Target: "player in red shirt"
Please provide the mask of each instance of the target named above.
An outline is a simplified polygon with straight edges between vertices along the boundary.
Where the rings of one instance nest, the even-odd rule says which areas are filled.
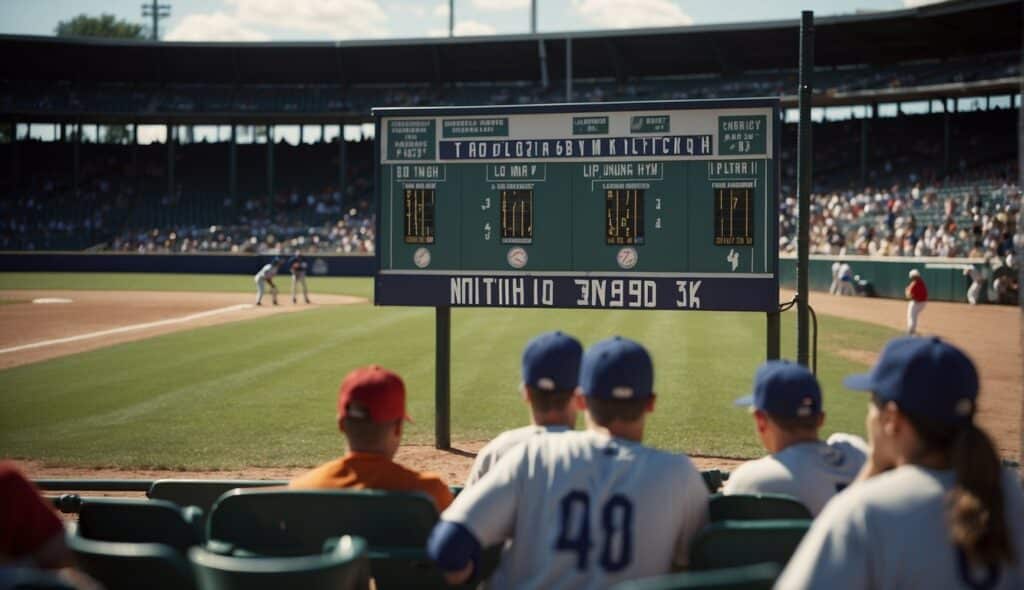
[[[24,477],[13,462],[3,461],[0,465],[0,564],[12,564],[49,569],[63,568],[71,564],[71,554],[64,541],[64,528],[61,521],[50,506],[43,500],[34,485]]]
[[[928,293],[926,285],[917,269],[912,269],[909,273],[909,277],[910,281],[905,290],[905,294],[908,300],[907,317],[908,334],[912,335],[916,334],[917,328],[918,317],[926,305],[928,298]]]

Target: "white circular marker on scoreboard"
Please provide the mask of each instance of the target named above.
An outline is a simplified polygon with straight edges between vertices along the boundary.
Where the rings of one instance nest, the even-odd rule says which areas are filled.
[[[414,264],[419,268],[426,268],[431,263],[431,256],[430,251],[426,248],[421,247],[416,250],[413,257]]]
[[[620,248],[616,258],[619,266],[624,269],[630,269],[634,267],[638,260],[638,254],[635,248],[629,247]]]
[[[514,268],[520,269],[526,266],[528,259],[527,251],[520,247],[516,247],[509,250],[507,256],[508,264]]]

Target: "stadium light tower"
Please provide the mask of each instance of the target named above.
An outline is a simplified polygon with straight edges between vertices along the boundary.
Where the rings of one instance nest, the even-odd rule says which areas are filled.
[[[152,40],[156,41],[159,40],[159,20],[170,16],[171,8],[171,4],[159,4],[157,0],[152,0],[151,3],[141,5],[143,17],[152,17]]]

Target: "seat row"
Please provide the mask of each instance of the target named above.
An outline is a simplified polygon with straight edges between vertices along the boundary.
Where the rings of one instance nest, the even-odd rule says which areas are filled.
[[[145,586],[156,587],[163,581],[174,581],[165,587],[236,588],[240,577],[263,576],[270,587],[282,585],[280,576],[304,576],[303,581],[285,585],[297,587],[360,587],[371,575],[377,588],[445,587],[441,573],[427,557],[424,546],[439,517],[430,498],[417,493],[342,490],[316,491],[250,488],[226,490],[208,511],[193,505],[180,505],[165,499],[79,499],[79,521],[69,543],[85,569],[112,590],[139,586],[138,572],[147,572]],[[715,496],[710,503],[712,524],[702,531],[691,548],[691,570],[713,570],[771,562],[778,568],[785,564],[810,524],[810,513],[798,501],[782,496]],[[490,575],[500,558],[500,546],[485,549],[480,575],[470,586]],[[224,482],[201,483],[189,483],[190,499],[197,499],[200,491],[207,493]],[[243,587],[264,587],[250,580]],[[331,580],[329,586],[319,586],[319,580]]]

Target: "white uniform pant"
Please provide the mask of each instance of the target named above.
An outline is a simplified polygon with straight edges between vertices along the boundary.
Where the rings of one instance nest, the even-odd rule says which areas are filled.
[[[829,293],[834,295],[839,294],[840,284],[840,279],[838,275],[834,275],[829,289]]]
[[[916,333],[917,329],[918,317],[925,307],[926,303],[925,301],[916,301],[912,300],[908,302],[907,315],[907,332],[912,335]]]
[[[266,281],[261,279],[256,281],[257,291],[257,304],[261,304],[262,299],[264,295]],[[271,285],[270,290],[271,297],[274,304],[278,303],[277,302],[277,297],[278,291],[275,286]]]
[[[967,292],[967,298],[968,302],[972,305],[976,305],[980,294],[982,289],[982,282],[973,281]]]
[[[293,303],[296,302],[298,284],[301,284],[303,296],[306,303],[309,303],[308,290],[305,273],[292,273],[291,291],[291,295]]]

